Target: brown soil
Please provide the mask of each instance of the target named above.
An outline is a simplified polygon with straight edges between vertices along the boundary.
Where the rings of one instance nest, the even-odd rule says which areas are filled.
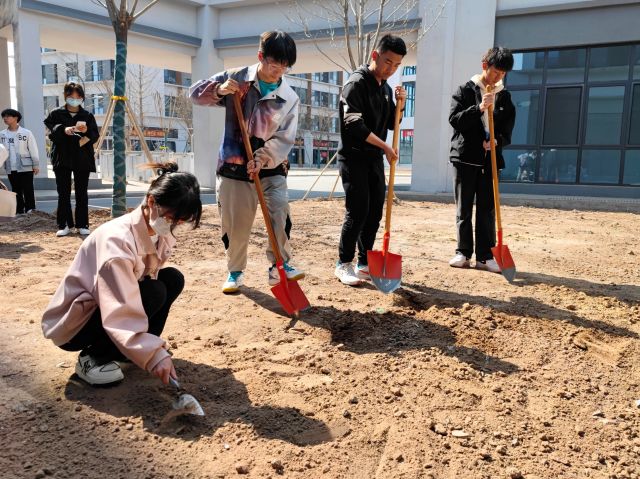
[[[391,250],[403,256],[403,288],[387,296],[370,287],[349,288],[334,280],[333,270],[343,209],[342,201],[293,202],[295,264],[308,272],[301,285],[314,307],[295,322],[285,317],[266,285],[265,235],[261,218],[256,219],[244,294],[225,297],[220,291],[225,264],[216,211],[207,207],[202,229],[180,237],[173,263],[185,273],[188,286],[173,308],[165,333],[172,346],[179,377],[185,388],[200,400],[207,417],[164,419],[175,393],[133,365],[124,366],[126,381],[112,388],[91,388],[72,375],[76,355],[62,351],[41,336],[40,316],[80,244],[81,237],[55,238],[52,217],[37,213],[0,226],[0,285],[3,295],[0,329],[0,477],[5,478],[229,478],[239,476],[255,478],[632,478],[640,477],[639,398],[640,271],[637,252],[640,217],[635,214],[504,208],[508,242],[518,268],[518,283],[510,285],[499,275],[473,270],[455,270],[446,264],[455,249],[453,206],[409,201],[395,208]],[[92,226],[108,219],[103,213],[92,215]]]

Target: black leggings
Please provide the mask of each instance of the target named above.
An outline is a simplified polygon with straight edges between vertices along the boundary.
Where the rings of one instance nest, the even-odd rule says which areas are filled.
[[[154,280],[148,277],[139,283],[140,293],[143,306],[148,318],[148,333],[160,336],[164,328],[170,307],[182,291],[184,286],[184,277],[177,269],[170,267],[159,270],[158,279]],[[60,347],[67,351],[82,351],[81,355],[89,354],[101,364],[114,360],[126,359],[103,328],[99,307],[79,332],[68,342]]]

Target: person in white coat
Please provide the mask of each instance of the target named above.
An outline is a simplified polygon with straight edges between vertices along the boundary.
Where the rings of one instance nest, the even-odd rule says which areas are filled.
[[[39,172],[39,157],[37,144],[33,133],[29,130],[20,126],[22,116],[19,111],[12,109],[4,109],[1,114],[7,129],[0,131],[0,142],[7,150],[8,156],[2,163],[10,181],[12,191],[16,193],[17,209],[15,214],[22,214],[31,212],[36,209],[33,179]]]

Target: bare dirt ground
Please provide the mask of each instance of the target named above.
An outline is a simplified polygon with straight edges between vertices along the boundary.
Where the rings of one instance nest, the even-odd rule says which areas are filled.
[[[203,404],[206,418],[178,418],[163,422],[174,392],[132,365],[124,366],[126,381],[112,388],[89,388],[72,374],[76,355],[62,351],[41,337],[40,316],[80,244],[81,237],[55,238],[53,218],[39,213],[0,226],[0,286],[3,294],[0,328],[0,477],[5,478],[378,478],[640,478],[640,412],[635,403],[640,397],[640,316],[639,215],[624,213],[568,211],[504,207],[507,240],[518,267],[518,283],[510,285],[498,274],[450,268],[447,263],[455,248],[453,206],[407,201],[395,208],[391,250],[403,255],[403,289],[386,296],[369,286],[356,289],[343,286],[332,276],[343,209],[341,201],[293,202],[295,264],[309,273],[301,284],[314,307],[295,322],[284,316],[266,285],[265,235],[261,218],[256,219],[244,294],[224,297],[219,288],[226,272],[216,211],[207,207],[202,229],[180,237],[173,263],[186,275],[187,287],[172,309],[164,336],[172,346],[180,381]],[[92,225],[106,220],[105,214],[93,214]]]

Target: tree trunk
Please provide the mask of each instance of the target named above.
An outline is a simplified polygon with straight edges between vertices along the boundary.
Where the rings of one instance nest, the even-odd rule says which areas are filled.
[[[117,100],[115,106],[113,121],[114,161],[113,192],[111,214],[113,218],[118,217],[126,213],[126,158],[125,135],[125,106],[123,101]],[[121,25],[116,34],[116,50],[115,73],[114,95],[120,97],[125,96],[126,80],[127,44],[127,29],[125,25]],[[143,137],[140,141],[144,141]]]

